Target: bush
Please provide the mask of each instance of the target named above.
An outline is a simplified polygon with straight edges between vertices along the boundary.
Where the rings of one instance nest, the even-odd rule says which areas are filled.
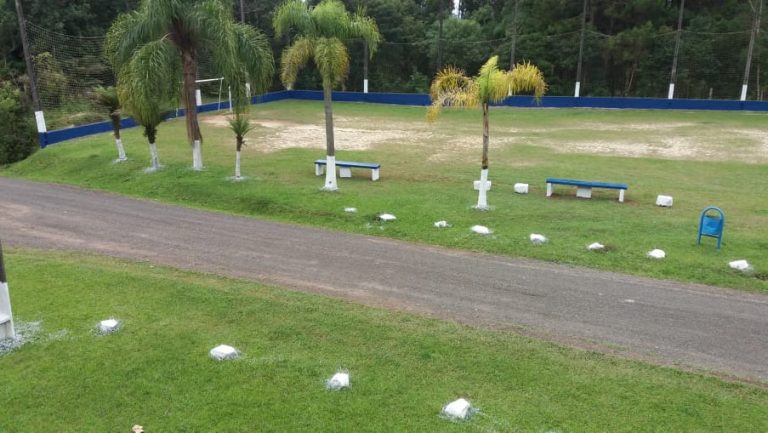
[[[38,147],[35,127],[31,113],[26,106],[19,89],[10,82],[4,80],[0,85],[0,165],[23,160],[34,152]]]

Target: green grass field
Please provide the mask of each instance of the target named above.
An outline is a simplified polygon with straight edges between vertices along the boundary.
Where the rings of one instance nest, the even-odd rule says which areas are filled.
[[[241,281],[85,255],[6,249],[6,261],[17,323],[39,322],[40,331],[32,342],[0,357],[0,433],[128,432],[133,424],[143,424],[147,432],[477,432],[677,432],[768,432],[768,390],[747,385],[726,383],[718,379],[556,346],[504,332],[472,329],[457,324],[359,306],[334,299],[282,290]],[[443,404],[464,396],[481,410],[467,422],[452,422],[438,415]],[[242,359],[219,363],[208,358],[207,350],[224,342],[242,350]],[[324,381],[340,368],[350,371],[352,388],[341,392],[325,391]],[[94,331],[98,320],[118,317],[124,324],[118,333],[101,337]]]
[[[0,170],[0,175],[72,184],[190,206],[321,227],[498,254],[529,257],[647,276],[768,292],[768,207],[762,193],[768,189],[768,143],[763,136],[767,113],[492,108],[489,203],[494,210],[482,213],[471,208],[478,199],[471,182],[479,177],[481,121],[479,111],[447,111],[435,125],[426,124],[424,108],[347,103],[335,103],[337,159],[381,162],[382,181],[370,182],[368,171],[354,172],[353,179],[339,179],[340,193],[321,193],[322,178],[314,176],[312,160],[324,157],[323,109],[320,102],[286,101],[254,106],[251,115],[257,126],[248,138],[249,145],[244,154],[243,174],[251,178],[238,184],[227,179],[234,171],[234,140],[221,113],[202,116],[205,172],[191,172],[191,150],[186,142],[183,121],[172,121],[160,126],[158,143],[164,171],[145,175],[149,154],[139,128],[123,131],[130,162],[112,165],[116,153],[109,133],[55,145],[20,163]],[[574,188],[557,187],[555,197],[546,199],[544,179],[549,176],[629,183],[626,203],[616,203],[616,191],[596,190],[592,200],[576,199]],[[727,220],[722,251],[717,251],[711,238],[698,247],[695,242],[699,211],[709,204],[724,208]],[[728,261],[747,259],[756,271],[745,275],[727,268]],[[371,223],[379,212],[393,212],[399,220],[384,227]],[[673,208],[658,208],[654,204],[657,194],[674,195]],[[551,242],[535,248],[527,241],[530,233],[543,233]],[[487,225],[495,233],[488,237],[475,236],[468,229],[475,224]],[[531,184],[529,195],[514,195],[512,187],[517,181]],[[645,254],[655,247],[667,251],[666,260],[649,260]],[[591,253],[584,248],[593,241],[608,245],[607,253]],[[453,226],[439,231],[431,224],[445,219]],[[347,206],[359,208],[359,214],[344,214]]]

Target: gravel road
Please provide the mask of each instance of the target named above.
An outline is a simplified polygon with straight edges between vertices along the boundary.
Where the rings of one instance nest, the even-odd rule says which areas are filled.
[[[264,282],[295,290],[317,292],[369,305],[405,310],[480,326],[506,329],[575,346],[687,369],[699,370],[768,385],[768,296],[699,285],[676,283],[529,260],[449,250],[378,238],[289,225],[184,208],[65,186],[0,178],[0,237],[8,246],[83,251]]]

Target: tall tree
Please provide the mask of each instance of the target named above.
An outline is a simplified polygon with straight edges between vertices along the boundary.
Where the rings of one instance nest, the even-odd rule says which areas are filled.
[[[202,136],[198,122],[195,92],[199,57],[204,53],[212,59],[212,69],[224,78],[234,91],[246,83],[241,81],[244,73],[251,79],[264,72],[260,67],[259,60],[248,56],[254,53],[238,43],[249,38],[245,33],[249,29],[243,24],[236,24],[231,14],[231,3],[224,0],[143,0],[136,11],[121,15],[110,28],[106,43],[107,55],[114,68],[118,71],[138,54],[146,58],[144,79],[157,81],[175,90],[179,79],[182,83],[181,101],[184,105],[188,139],[192,147],[194,170],[201,170],[203,166],[201,150]],[[164,65],[180,64],[178,75],[166,75]]]
[[[119,99],[115,88],[111,86],[107,87],[97,86],[93,91],[93,99],[96,105],[107,111],[111,121],[113,132],[118,153],[118,159],[114,162],[122,162],[127,160],[120,133],[121,121],[121,108]]]
[[[537,101],[541,98],[546,90],[546,84],[540,70],[535,66],[529,63],[516,65],[511,71],[502,70],[498,69],[498,56],[493,56],[482,66],[476,77],[467,77],[463,71],[452,67],[445,68],[437,75],[432,83],[430,92],[432,100],[432,104],[428,110],[427,117],[430,122],[436,120],[444,106],[467,107],[478,107],[482,109],[483,117],[483,138],[479,194],[476,209],[483,210],[489,209],[487,201],[489,134],[489,104],[502,102],[509,94],[532,93]]]
[[[325,117],[326,141],[326,176],[323,190],[335,192],[338,188],[336,180],[335,151],[332,104],[332,91],[335,86],[343,82],[349,71],[349,54],[344,42],[352,38],[362,39],[368,48],[369,56],[373,56],[377,49],[380,41],[380,35],[376,23],[368,17],[358,14],[351,15],[339,0],[323,0],[314,8],[300,0],[288,0],[280,6],[275,14],[273,23],[276,37],[287,35],[293,29],[297,34],[291,45],[283,51],[281,62],[281,79],[286,88],[291,89],[300,70],[312,59],[317,67],[322,80]]]

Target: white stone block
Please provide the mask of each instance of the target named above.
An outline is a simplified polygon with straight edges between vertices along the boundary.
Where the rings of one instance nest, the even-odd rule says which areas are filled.
[[[473,182],[474,190],[478,190],[480,189],[480,185],[482,181],[478,180],[474,181]],[[490,190],[492,185],[492,181],[486,181],[486,185],[487,184],[486,190]]]
[[[659,249],[653,249],[647,253],[647,256],[651,258],[657,259],[661,259],[665,258],[666,254],[663,250]]]
[[[340,372],[333,375],[326,383],[326,387],[330,390],[339,390],[351,387],[350,384],[349,374],[344,372]]]
[[[377,216],[382,221],[392,221],[396,220],[396,216],[393,215],[388,213],[383,213]]]
[[[749,264],[747,260],[735,260],[737,261],[733,261],[729,262],[729,267],[733,269],[738,270],[743,272],[748,271],[752,269],[751,265]]]
[[[358,211],[357,208],[353,207],[345,207],[344,210],[347,213],[356,213]]]
[[[468,418],[471,415],[472,409],[471,403],[462,398],[461,398],[449,403],[443,407],[442,412],[444,415],[450,418],[463,420]]]
[[[434,223],[434,227],[440,228],[444,228],[449,227],[449,225],[446,220],[442,220]]]
[[[352,177],[351,168],[347,167],[340,167],[339,170],[339,174],[341,178],[350,178]]]
[[[515,183],[514,186],[514,191],[519,194],[527,194],[529,189],[529,185],[524,183]]]
[[[480,225],[476,225],[471,227],[471,231],[478,234],[483,235],[487,235],[492,233],[492,232],[488,227]]]
[[[108,334],[114,332],[119,329],[120,325],[119,321],[115,319],[108,319],[99,322],[98,327],[99,332],[103,334]]]
[[[587,249],[591,251],[597,251],[602,250],[606,247],[604,245],[597,242],[595,242],[587,246]]]
[[[219,361],[236,359],[240,356],[239,351],[231,346],[222,344],[212,349],[209,353],[212,358]]]
[[[547,242],[547,238],[543,235],[534,233],[529,235],[529,239],[533,244],[538,245],[542,244],[546,242]]]
[[[673,203],[673,197],[671,196],[662,195],[658,195],[656,200],[656,204],[657,206],[666,207],[672,207]]]
[[[577,187],[576,193],[576,197],[581,198],[585,198],[590,199],[591,197],[592,189],[587,187]]]

